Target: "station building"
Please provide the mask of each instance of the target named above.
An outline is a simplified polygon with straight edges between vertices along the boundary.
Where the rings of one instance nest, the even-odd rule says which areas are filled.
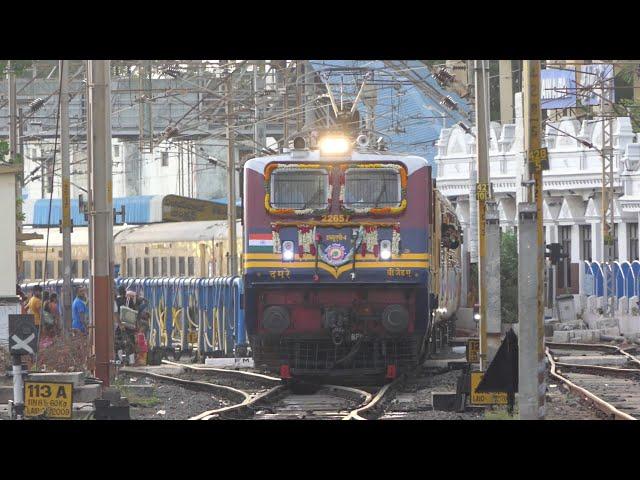
[[[548,123],[544,131],[543,145],[549,149],[549,170],[543,172],[544,201],[543,206],[545,243],[561,243],[569,254],[566,286],[563,264],[556,271],[557,293],[583,294],[580,280],[583,276],[585,261],[602,261],[601,206],[602,158],[598,150],[602,144],[602,119],[580,120],[569,117],[562,117],[556,121]],[[640,135],[633,133],[630,117],[619,117],[613,120],[614,172],[615,197],[614,202],[614,260],[631,262],[639,259],[640,183]],[[468,133],[460,126],[442,129],[438,140],[435,166],[438,189],[454,203],[464,229],[463,256],[474,261],[476,241],[471,234],[471,214],[475,215],[475,195],[471,187],[477,161],[476,150],[475,127]],[[525,193],[520,181],[526,165],[523,150],[524,135],[521,94],[516,94],[515,109],[515,123],[502,124],[490,122],[490,176],[502,231],[517,230],[517,206]],[[595,148],[587,147],[585,143],[591,143]]]

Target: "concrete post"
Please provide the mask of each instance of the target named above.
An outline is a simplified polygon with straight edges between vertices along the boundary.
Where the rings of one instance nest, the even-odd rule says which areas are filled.
[[[486,225],[486,238],[487,254],[486,269],[487,317],[487,364],[491,363],[501,343],[501,300],[500,296],[501,288],[500,263],[500,237],[499,216],[496,202],[487,202]]]
[[[519,323],[519,357],[518,362],[519,388],[518,399],[520,419],[538,419],[538,390],[537,373],[538,367],[536,314],[537,316],[537,300],[536,296],[538,280],[537,273],[537,245],[536,241],[537,219],[535,203],[521,203],[518,207],[519,222],[518,231],[518,243],[519,247],[518,264],[518,301]]]
[[[513,110],[513,105],[512,66],[512,60],[499,60],[499,80],[500,102],[500,120],[503,125],[512,122],[514,113]]]
[[[540,101],[541,92],[540,79],[540,61],[526,59],[523,64],[524,120],[524,143],[525,163],[524,178],[532,180],[527,185],[527,206],[523,205],[519,212],[526,235],[531,210],[535,205],[535,249],[527,251],[529,239],[525,236],[521,241],[524,248],[519,251],[519,268],[522,263],[525,274],[529,272],[529,262],[531,258],[535,261],[534,274],[536,278],[533,285],[529,278],[522,278],[523,282],[519,284],[519,301],[520,331],[527,332],[524,338],[520,337],[520,351],[519,386],[524,404],[520,408],[520,419],[544,419],[544,377],[546,365],[544,350],[544,287],[543,193],[542,168],[535,168],[532,175],[528,173],[529,157],[531,153],[541,147],[542,133],[541,127],[542,123]],[[535,396],[529,397],[534,389]],[[529,403],[532,398],[534,403]],[[524,233],[519,229],[521,235]]]

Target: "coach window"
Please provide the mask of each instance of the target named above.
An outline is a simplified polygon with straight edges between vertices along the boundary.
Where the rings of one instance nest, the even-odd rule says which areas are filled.
[[[164,277],[168,276],[167,269],[167,258],[165,257],[161,257],[161,275]]]
[[[127,258],[127,270],[126,275],[129,277],[135,277],[135,273],[134,269],[133,258]]]
[[[141,258],[137,257],[139,258],[135,258],[135,266],[136,278],[142,277],[142,265]]]
[[[178,275],[181,276],[185,276],[185,257],[179,257],[178,260],[178,268],[179,272]]]
[[[42,268],[43,270],[43,262],[40,260],[36,260],[34,263],[34,279],[42,279],[43,273]]]
[[[90,271],[89,266],[89,261],[87,260],[83,260],[82,263],[82,278],[88,278],[89,276]]]
[[[350,168],[345,173],[345,184],[344,203],[347,208],[354,209],[367,209],[393,207],[399,207],[401,203],[401,180],[399,172],[391,168]]]
[[[29,261],[23,261],[22,268],[23,273],[23,277],[26,279],[31,279],[31,262]]]
[[[153,257],[152,260],[152,276],[154,277],[158,277],[159,275],[159,258],[157,257]]]
[[[57,277],[55,278],[62,278],[63,274],[63,263],[62,261],[58,261],[57,264]]]
[[[144,258],[144,277],[149,277],[150,275],[150,260],[147,256],[147,258]]]
[[[55,278],[54,275],[55,274],[54,269],[54,262],[52,261],[47,261],[46,264],[46,271],[45,273],[46,279],[51,279]]]
[[[163,151],[162,153],[161,151],[161,164],[164,168],[165,167],[169,165],[169,154],[167,151]]]
[[[77,260],[73,260],[72,263],[71,274],[72,278],[78,278],[78,262]]]
[[[176,276],[176,257],[170,257],[170,276]]]
[[[194,276],[195,274],[195,258],[193,257],[188,257],[188,276]]]

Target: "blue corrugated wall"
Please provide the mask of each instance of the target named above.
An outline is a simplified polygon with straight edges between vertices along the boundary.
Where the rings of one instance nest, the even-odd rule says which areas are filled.
[[[148,223],[161,221],[161,219],[151,219],[150,206],[151,199],[155,196],[149,195],[147,196],[138,196],[113,199],[114,207],[118,212],[123,204],[125,205],[126,213],[126,223]],[[35,227],[58,226],[61,219],[62,212],[61,199],[53,199],[51,202],[51,212],[49,221],[49,199],[40,199],[35,202],[34,209],[33,224]],[[79,226],[86,226],[87,222],[82,214],[79,210],[77,199],[71,199],[71,214],[74,225]],[[117,223],[122,223],[121,218],[117,216]]]

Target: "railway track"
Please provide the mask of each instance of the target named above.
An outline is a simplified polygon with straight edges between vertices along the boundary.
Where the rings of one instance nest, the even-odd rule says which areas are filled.
[[[209,390],[229,401],[231,405],[205,411],[188,419],[192,420],[237,419],[273,420],[303,419],[308,420],[360,420],[373,419],[382,415],[384,403],[405,377],[400,377],[372,393],[362,389],[337,385],[284,384],[279,378],[253,372],[206,367],[163,361],[167,365],[181,368],[185,372],[178,375],[170,375],[155,373],[148,370],[121,369],[123,373],[147,376],[163,381],[176,383],[188,388]],[[198,377],[215,378],[215,383],[198,379]]]
[[[550,375],[564,384],[584,402],[588,403],[610,418],[620,420],[640,420],[640,360],[632,353],[637,347],[622,348],[610,345],[547,343],[546,354],[550,364]]]

